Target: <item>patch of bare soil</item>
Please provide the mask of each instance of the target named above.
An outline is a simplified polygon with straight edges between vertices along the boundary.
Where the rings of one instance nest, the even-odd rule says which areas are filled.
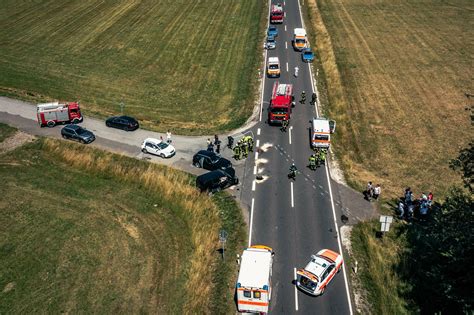
[[[36,138],[35,136],[19,131],[7,138],[2,142],[0,144],[0,154],[4,154],[5,153],[13,150],[27,143],[34,141]]]
[[[367,293],[363,287],[359,278],[358,273],[358,263],[355,259],[351,264],[350,277],[355,306],[358,314],[371,314],[369,304],[367,298]],[[351,234],[353,226],[345,225],[340,228],[340,232],[342,244],[345,248],[352,258]]]

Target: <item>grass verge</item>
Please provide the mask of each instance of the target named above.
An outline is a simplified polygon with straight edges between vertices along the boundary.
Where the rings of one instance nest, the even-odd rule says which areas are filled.
[[[180,0],[99,2],[90,0],[59,2],[51,0],[39,2],[4,0],[0,12],[0,93],[32,101],[63,100],[80,100],[83,109],[87,114],[103,117],[119,113],[121,99],[125,105],[125,113],[139,119],[144,127],[159,131],[171,129],[176,133],[209,134],[234,128],[245,122],[252,112],[254,105],[254,92],[258,85],[255,73],[259,66],[261,51],[260,29],[261,21],[267,18],[264,1],[240,0],[216,1],[212,0],[192,1]]]
[[[208,313],[217,308],[233,307],[231,301],[225,305],[214,305],[215,294],[224,294],[214,289],[225,287],[230,281],[232,265],[219,262],[217,232],[224,225],[234,241],[227,244],[230,251],[236,251],[242,236],[240,209],[232,202],[227,202],[225,194],[214,199],[198,193],[194,186],[194,177],[179,171],[71,143],[48,139],[41,139],[0,156],[0,195],[9,197],[0,199],[0,224],[5,227],[0,233],[0,294],[2,299],[0,313],[66,312],[105,313],[115,312],[138,313]],[[216,272],[224,276],[216,278]]]
[[[9,126],[5,124],[0,123],[0,142],[2,142],[7,138],[12,135],[13,135],[14,131],[15,133],[17,129]]]

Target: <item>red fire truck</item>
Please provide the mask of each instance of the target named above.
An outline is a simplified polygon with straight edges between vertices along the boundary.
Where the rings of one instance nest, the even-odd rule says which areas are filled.
[[[268,110],[268,124],[281,124],[284,119],[289,121],[291,113],[294,100],[293,92],[293,88],[292,84],[280,84],[279,82],[275,82],[273,86],[272,96]]]
[[[45,126],[52,127],[60,123],[78,123],[83,121],[80,109],[79,104],[75,102],[65,103],[53,102],[51,103],[45,103],[37,105],[37,119],[40,126],[43,127]]]
[[[271,10],[270,18],[270,22],[273,24],[279,23],[283,23],[284,17],[284,11],[282,5],[279,3],[277,4],[272,5]]]

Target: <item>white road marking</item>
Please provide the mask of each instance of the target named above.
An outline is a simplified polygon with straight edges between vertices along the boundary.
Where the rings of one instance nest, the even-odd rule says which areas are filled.
[[[332,212],[333,214],[334,224],[337,236],[338,245],[339,251],[344,261],[343,253],[340,236],[339,234],[339,230],[337,222],[335,209],[330,179],[328,163],[325,166],[326,172],[326,176],[328,184],[331,203]],[[343,269],[343,273],[345,284],[347,299],[348,302],[350,315],[354,314],[353,313],[350,294],[349,289],[346,271],[345,264],[343,264],[342,269]]]
[[[295,310],[298,311],[298,296],[297,292],[298,294],[296,283],[297,278],[296,273],[296,268],[294,268],[294,275],[295,287],[294,285],[295,291]]]
[[[257,135],[260,135],[261,130],[259,127],[257,130]]]
[[[288,49],[288,46],[286,40],[285,43],[285,49]]]
[[[253,215],[254,209],[254,198],[252,198],[251,205],[250,222],[249,230],[249,234],[248,247],[250,247],[251,246],[252,234]]]
[[[286,70],[288,73],[289,69],[288,62],[286,62]]]
[[[286,2],[284,1],[283,5],[284,3],[284,6],[286,6]]]
[[[291,139],[291,134],[293,127],[294,126],[290,126],[289,131],[289,144],[292,144]]]
[[[253,180],[252,185],[252,191],[255,191],[256,184],[255,180]]]
[[[293,186],[293,182],[289,183],[291,184],[291,207],[294,208],[294,197]]]
[[[287,26],[286,25],[284,27],[286,33],[287,29]]]
[[[256,147],[259,147],[259,139],[257,139],[256,143]]]
[[[258,152],[255,152],[255,160],[258,160]]]
[[[253,174],[256,175],[257,173],[257,165],[255,165],[254,168]]]

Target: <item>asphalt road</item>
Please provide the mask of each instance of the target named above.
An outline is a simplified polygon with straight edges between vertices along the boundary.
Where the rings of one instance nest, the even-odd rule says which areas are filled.
[[[309,136],[310,118],[317,116],[316,107],[309,104],[313,90],[310,67],[301,61],[301,53],[293,50],[291,43],[294,28],[303,26],[297,0],[272,0],[273,3],[283,2],[286,15],[284,23],[278,26],[277,49],[267,51],[267,57],[279,56],[282,70],[280,79],[264,79],[262,113],[261,120],[253,129],[260,150],[254,157],[255,164],[249,163],[242,189],[243,199],[248,200],[251,222],[249,243],[266,245],[272,247],[276,253],[273,268],[273,292],[269,312],[287,314],[297,313],[308,314],[352,314],[352,309],[347,288],[345,271],[336,275],[323,296],[313,297],[297,290],[294,284],[296,269],[304,267],[312,254],[326,247],[341,253],[336,224],[337,216],[334,203],[340,204],[338,200],[333,200],[331,182],[328,178],[328,169],[323,166],[312,172],[306,167],[311,153]],[[284,133],[276,126],[270,126],[266,123],[268,102],[271,97],[273,83],[277,80],[282,83],[293,83],[297,104],[293,111],[288,132]],[[288,170],[293,161],[301,172],[293,183],[287,178]],[[307,97],[306,104],[299,104],[301,92],[305,90]],[[294,77],[294,66],[299,66],[299,77]],[[256,173],[262,175],[264,179],[260,181],[256,180]]]

